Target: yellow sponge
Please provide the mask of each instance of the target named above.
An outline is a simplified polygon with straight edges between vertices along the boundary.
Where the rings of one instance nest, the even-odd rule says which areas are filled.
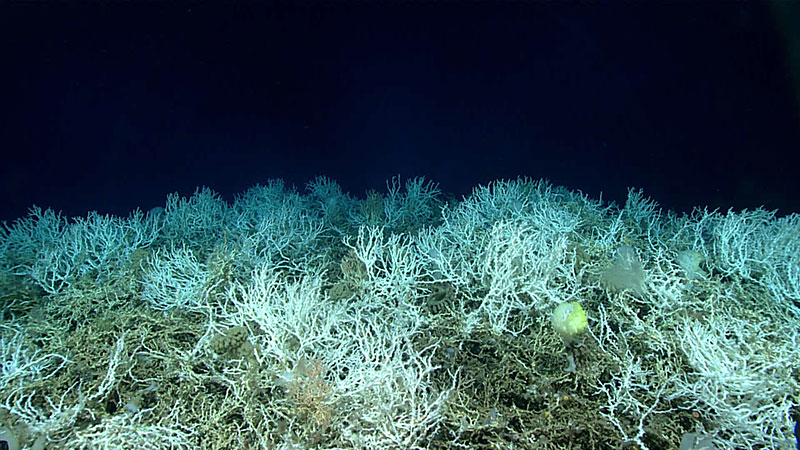
[[[567,344],[571,342],[582,332],[588,327],[588,322],[585,310],[576,302],[569,302],[558,305],[553,313],[551,320],[553,326],[556,331]]]

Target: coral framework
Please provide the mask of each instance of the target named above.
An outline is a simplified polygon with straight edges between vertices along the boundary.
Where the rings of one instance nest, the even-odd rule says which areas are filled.
[[[122,217],[94,213],[72,218],[34,206],[28,215],[0,228],[0,438],[6,448],[133,449],[426,449],[476,448],[541,449],[796,448],[795,427],[800,411],[800,217],[760,209],[722,212],[700,208],[682,215],[663,210],[639,190],[631,189],[624,205],[605,202],[543,181],[522,178],[492,182],[459,199],[443,194],[436,184],[421,178],[388,180],[385,190],[353,195],[323,176],[298,189],[275,180],[253,187],[229,203],[206,187],[189,196],[168,195],[164,206]],[[571,301],[581,305],[589,326],[573,339],[563,341],[549,320],[558,306]]]

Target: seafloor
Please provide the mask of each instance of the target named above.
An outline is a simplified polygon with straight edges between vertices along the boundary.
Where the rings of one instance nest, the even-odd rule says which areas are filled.
[[[300,192],[276,180],[249,190],[230,203],[206,188],[189,197],[169,196],[164,207],[120,217],[95,214],[74,218],[38,208],[0,230],[0,376],[0,443],[9,449],[252,449],[344,448],[401,449],[790,449],[796,447],[795,423],[800,413],[800,217],[763,211],[696,211],[690,215],[673,215],[633,189],[625,205],[608,204],[542,181],[520,179],[479,186],[465,199],[450,198],[424,179],[389,180],[386,192],[370,192],[359,198],[343,192],[335,182],[319,177]],[[555,307],[565,302],[577,302],[588,315],[588,326],[569,336],[556,334],[550,320]]]

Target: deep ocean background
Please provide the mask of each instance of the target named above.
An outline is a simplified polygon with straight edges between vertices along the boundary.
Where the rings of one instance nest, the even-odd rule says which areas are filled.
[[[800,212],[800,108],[800,2],[540,3],[174,3],[37,3],[0,4],[0,220],[14,220],[35,204],[75,216],[91,210],[119,214],[164,204],[168,192],[191,195],[197,186],[209,186],[229,200],[250,186],[277,177],[301,188],[316,175],[326,175],[357,196],[369,189],[384,190],[387,178],[422,176],[439,183],[442,190],[463,196],[479,183],[520,176],[544,178],[595,197],[624,202],[628,186],[637,187],[666,208],[685,212],[698,205],[726,210],[763,206],[785,213]]]

